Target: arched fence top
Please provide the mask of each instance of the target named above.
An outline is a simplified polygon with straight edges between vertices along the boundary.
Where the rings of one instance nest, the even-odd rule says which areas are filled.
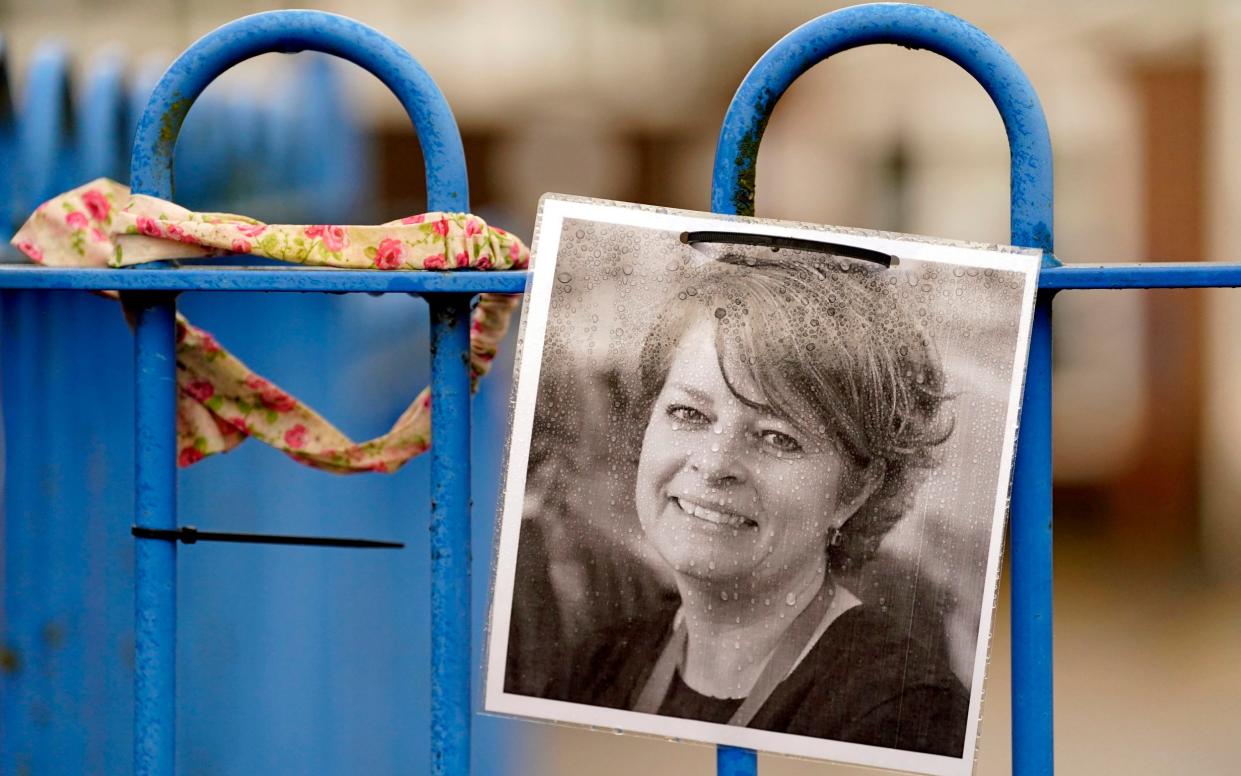
[[[1045,266],[1058,264],[1053,255],[1053,214],[1052,151],[1047,125],[1038,97],[1024,72],[1003,47],[981,30],[956,16],[928,7],[895,3],[880,3],[847,8],[823,15],[790,32],[763,55],[743,80],[728,109],[719,138],[713,175],[712,207],[715,212],[753,216],[755,199],[754,184],[759,145],[774,106],[793,82],[813,66],[835,54],[865,45],[888,44],[932,51],[958,64],[977,80],[994,102],[1006,128],[1010,149],[1011,211],[1011,240],[1013,244],[1045,250]]]
[[[455,119],[444,97],[430,76],[406,50],[373,28],[339,15],[316,11],[288,10],[255,14],[224,25],[195,42],[166,70],[153,92],[138,125],[131,161],[131,179],[134,192],[167,198],[173,195],[172,154],[180,128],[192,104],[212,81],[235,64],[265,53],[293,53],[308,50],[319,51],[347,59],[372,73],[393,92],[409,115],[418,137],[424,159],[429,210],[469,211],[469,197],[464,152]]]

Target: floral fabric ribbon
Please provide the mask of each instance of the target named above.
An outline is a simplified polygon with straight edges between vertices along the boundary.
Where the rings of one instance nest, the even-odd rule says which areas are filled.
[[[11,241],[35,262],[51,266],[120,267],[153,261],[230,253],[247,253],[306,265],[361,269],[525,269],[530,253],[520,239],[469,214],[432,212],[376,226],[271,225],[233,214],[191,212],[163,199],[130,193],[126,186],[101,178],[40,205]],[[352,441],[314,411],[252,371],[179,313],[176,320],[178,405],[177,420],[178,466],[187,467],[209,455],[233,449],[250,435],[311,467],[339,473],[366,471],[391,472],[430,447],[430,389],[425,387],[385,435],[363,442]],[[483,293],[472,314],[470,345],[472,384],[489,370],[520,296]]]

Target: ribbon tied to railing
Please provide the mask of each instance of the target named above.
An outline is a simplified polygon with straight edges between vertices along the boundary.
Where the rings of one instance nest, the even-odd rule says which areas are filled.
[[[234,214],[193,212],[160,198],[132,194],[125,185],[102,178],[42,203],[11,241],[34,262],[50,266],[121,267],[155,261],[229,254],[250,254],[311,266],[377,270],[526,269],[531,255],[520,239],[470,214],[430,212],[378,225],[272,225]],[[230,450],[251,436],[309,466],[338,473],[391,472],[430,447],[430,387],[424,388],[387,433],[365,442],[354,442],[309,407],[257,374],[218,344],[211,334],[177,314],[178,466],[187,467],[209,455]],[[472,384],[488,372],[520,296],[482,293],[472,313],[470,343]]]

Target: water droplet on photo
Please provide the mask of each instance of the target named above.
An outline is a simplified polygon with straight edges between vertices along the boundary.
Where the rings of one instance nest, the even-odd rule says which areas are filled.
[[[786,597],[786,604],[790,606],[796,605],[797,600],[796,595],[790,592]]]

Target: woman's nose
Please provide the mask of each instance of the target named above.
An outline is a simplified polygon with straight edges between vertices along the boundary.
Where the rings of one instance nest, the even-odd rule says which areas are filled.
[[[747,454],[744,439],[736,438],[728,434],[711,434],[713,438],[694,454],[691,459],[693,468],[699,472],[707,481],[714,484],[746,481],[748,474],[746,459]]]

